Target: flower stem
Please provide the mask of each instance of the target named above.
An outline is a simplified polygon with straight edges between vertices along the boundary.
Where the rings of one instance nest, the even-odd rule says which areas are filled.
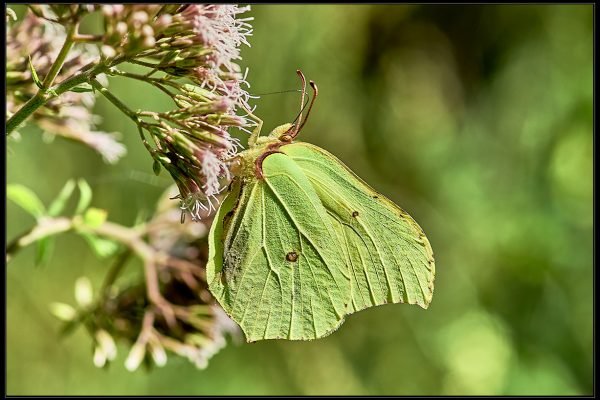
[[[105,222],[101,225],[93,228],[86,226],[79,226],[79,230],[92,233],[117,241],[123,244],[133,251],[143,262],[146,281],[146,288],[148,297],[150,301],[158,306],[165,306],[166,300],[164,300],[160,291],[159,282],[157,271],[157,265],[161,264],[165,264],[169,257],[168,255],[156,250],[151,246],[142,240],[137,232],[132,233],[132,229],[110,222]]]
[[[29,100],[14,114],[7,120],[6,125],[6,135],[8,135],[22,123],[32,114],[40,107],[45,104],[49,97],[49,94],[43,94],[41,90],[40,90]]]
[[[136,113],[129,108],[106,88],[101,85],[95,78],[90,79],[90,84],[108,100],[130,118],[137,124],[139,125],[140,119]]]
[[[157,64],[146,62],[139,60],[135,59],[132,59],[128,62],[135,64],[151,68],[155,68],[160,65],[157,62]]]
[[[54,81],[58,75],[74,43],[73,37],[77,34],[79,24],[78,22],[73,24],[68,28],[66,37],[65,42],[58,55],[57,58],[51,67],[49,71],[42,84],[42,91],[47,91],[52,85]]]
[[[9,135],[13,131],[39,108],[45,104],[49,100],[54,97],[53,95],[40,89],[28,102],[6,121],[6,135]],[[87,71],[71,77],[62,82],[53,89],[54,93],[59,95],[82,83],[86,82],[97,75],[105,71],[108,67],[104,64],[97,64],[93,63],[87,65]]]
[[[115,261],[110,268],[102,284],[102,287],[100,291],[102,297],[105,298],[108,296],[110,288],[123,270],[132,253],[131,249],[128,248],[122,252]]]
[[[74,42],[89,43],[98,42],[102,41],[103,37],[102,35],[82,34],[78,34],[73,37]]]
[[[81,232],[99,235],[123,244],[143,260],[147,286],[148,298],[155,304],[163,306],[165,302],[160,292],[157,270],[157,265],[165,264],[169,258],[168,254],[163,253],[155,249],[144,241],[137,230],[109,222],[94,227],[84,224],[80,217],[71,218],[62,217],[42,219],[40,223],[11,241],[7,246],[6,253],[7,264],[16,253],[25,247],[45,237],[75,230]]]
[[[78,24],[74,24],[66,38],[65,43],[50,71],[45,78],[41,89],[14,114],[6,121],[6,134],[7,136],[12,132],[28,118],[38,109],[47,103],[52,98],[70,90],[80,84],[92,80],[98,75],[105,72],[111,67],[128,60],[126,57],[118,57],[100,62],[97,61],[90,63],[81,69],[78,74],[70,77],[53,88],[51,86],[63,65],[69,52],[73,45],[77,36],[77,28]]]
[[[112,75],[124,77],[133,79],[145,82],[150,84],[157,88],[172,98],[174,98],[174,94],[165,88],[162,84],[165,84],[176,87],[178,86],[170,82],[155,78],[145,75],[140,75],[123,71],[118,70],[116,69],[112,69],[111,72]]]
[[[6,259],[7,263],[11,260],[14,255],[23,248],[33,243],[46,237],[69,231],[73,228],[73,223],[71,219],[67,218],[56,218],[54,219],[44,219],[37,225],[30,230],[20,235],[8,243],[6,250]]]

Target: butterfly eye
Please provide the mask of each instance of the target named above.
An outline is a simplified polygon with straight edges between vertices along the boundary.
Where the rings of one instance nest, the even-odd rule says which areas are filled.
[[[286,142],[291,142],[293,138],[292,137],[292,136],[288,134],[285,134],[279,137],[280,142],[281,141]]]

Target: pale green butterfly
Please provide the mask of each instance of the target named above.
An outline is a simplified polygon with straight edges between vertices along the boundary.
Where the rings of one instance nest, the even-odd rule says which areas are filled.
[[[209,233],[209,256],[207,274],[209,289],[229,316],[240,325],[249,342],[266,339],[308,340],[324,337],[338,328],[349,314],[373,306],[389,303],[408,303],[427,308],[432,298],[435,269],[432,248],[422,229],[405,211],[367,185],[332,154],[312,144],[293,141],[304,124],[301,111],[297,124],[285,124],[273,130],[268,137],[260,137],[261,120],[249,113],[259,124],[249,139],[249,148],[239,154],[240,172],[230,186],[230,192],[217,211]],[[316,85],[310,80],[314,93],[308,114],[318,93]],[[303,83],[302,104],[306,88],[305,77],[298,71]]]

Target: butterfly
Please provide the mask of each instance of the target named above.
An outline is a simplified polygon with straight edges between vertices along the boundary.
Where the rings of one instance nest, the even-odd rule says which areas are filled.
[[[388,303],[408,303],[427,308],[432,299],[435,268],[432,248],[422,229],[408,213],[369,186],[333,155],[320,147],[294,140],[305,123],[301,110],[297,122],[276,127],[267,137],[260,137],[262,121],[250,113],[257,122],[257,128],[249,138],[249,148],[238,155],[239,170],[230,186],[230,191],[217,211],[209,233],[209,256],[207,266],[208,288],[226,312],[243,330],[249,342],[268,339],[309,340],[324,337],[336,330],[348,315],[370,307]],[[317,85],[309,81],[314,94],[307,112],[308,117],[318,93]],[[303,74],[297,70],[303,84],[302,105],[306,91],[306,81]]]

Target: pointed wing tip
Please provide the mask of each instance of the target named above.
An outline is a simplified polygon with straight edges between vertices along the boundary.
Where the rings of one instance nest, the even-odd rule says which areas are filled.
[[[429,282],[429,292],[427,293],[423,293],[424,295],[421,299],[416,302],[411,304],[416,304],[420,306],[422,308],[426,310],[429,306],[431,303],[433,298],[434,288],[433,282],[434,278],[433,273]]]
[[[422,308],[426,310],[428,309],[431,303],[432,299],[431,296],[429,299],[425,299],[427,300],[423,303],[419,303],[418,305]]]

